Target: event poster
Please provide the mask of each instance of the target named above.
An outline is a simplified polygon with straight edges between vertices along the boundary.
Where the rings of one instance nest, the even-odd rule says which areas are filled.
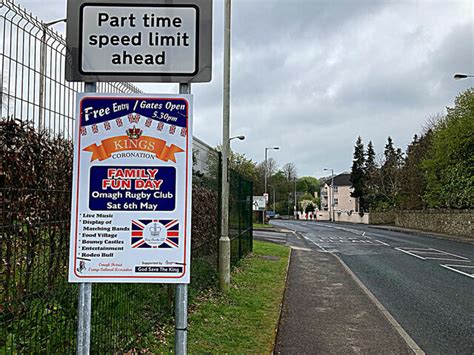
[[[77,123],[75,136],[69,275],[69,282],[189,283],[190,264],[192,148],[192,95],[167,95],[89,94],[77,95]]]

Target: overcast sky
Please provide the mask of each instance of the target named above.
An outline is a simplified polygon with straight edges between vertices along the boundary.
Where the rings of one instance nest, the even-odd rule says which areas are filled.
[[[232,141],[232,148],[257,162],[263,161],[265,147],[279,145],[280,151],[269,152],[281,166],[291,161],[296,164],[299,175],[323,176],[323,167],[334,168],[337,173],[350,169],[354,142],[359,134],[366,144],[371,139],[378,153],[382,151],[388,135],[392,136],[396,145],[405,149],[415,133],[419,133],[428,117],[445,112],[445,106],[452,106],[457,93],[473,85],[474,80],[453,81],[452,77],[455,72],[474,73],[474,2],[470,0],[379,1],[353,0],[233,0],[232,17],[231,135],[246,135],[246,141]],[[220,144],[222,133],[222,82],[223,0],[214,0],[213,79],[210,83],[193,85],[194,101],[194,134],[213,146]],[[17,2],[46,22],[65,17],[66,0],[18,0]],[[177,92],[177,85],[141,85],[148,92]]]

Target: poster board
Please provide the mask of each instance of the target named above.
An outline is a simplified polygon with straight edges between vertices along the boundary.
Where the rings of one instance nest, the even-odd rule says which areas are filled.
[[[189,283],[190,264],[192,149],[192,95],[104,94],[77,94],[77,123],[75,137],[69,273],[69,282],[108,282]]]

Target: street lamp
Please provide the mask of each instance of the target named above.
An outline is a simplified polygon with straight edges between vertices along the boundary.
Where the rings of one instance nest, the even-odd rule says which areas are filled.
[[[454,75],[454,79],[456,80],[460,80],[468,78],[474,78],[474,75],[466,74],[465,74],[458,73]]]
[[[331,171],[331,181],[330,198],[331,202],[330,206],[331,206],[330,211],[330,215],[331,216],[332,213],[332,217],[331,220],[333,221],[335,220],[334,205],[334,170],[331,168],[324,168],[323,171]]]
[[[273,147],[265,147],[265,158],[264,177],[264,189],[265,197],[267,194],[267,151],[270,150],[279,150],[279,147],[277,146]],[[265,224],[266,207],[266,203],[265,202],[265,207],[263,215],[263,223]]]
[[[220,290],[227,291],[230,285],[230,257],[231,253],[229,233],[229,193],[228,170],[228,158],[230,154],[230,88],[231,44],[231,0],[225,0],[224,5],[224,41],[223,45],[224,49],[223,62],[223,109],[222,144],[221,187],[221,234],[219,240],[219,254],[218,263],[219,285]]]
[[[245,136],[243,135],[238,135],[240,136],[235,136],[230,138],[229,141],[234,140],[232,139],[245,140]]]

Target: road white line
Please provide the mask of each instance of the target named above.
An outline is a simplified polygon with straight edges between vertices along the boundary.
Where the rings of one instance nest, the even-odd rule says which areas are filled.
[[[469,277],[472,278],[474,278],[474,274],[470,274],[456,269],[449,266],[457,266],[455,265],[448,265],[440,264],[441,267],[445,268],[458,273]],[[467,266],[462,266],[465,267]],[[471,265],[470,267],[472,267]]]
[[[470,262],[470,260],[463,260],[455,259],[443,258],[427,257],[426,256],[425,260],[440,260],[449,261],[466,262]]]
[[[440,252],[445,254],[454,256],[462,259],[469,260],[467,257],[465,257],[458,255],[450,253],[436,249],[430,248],[432,250]]]
[[[312,243],[322,250],[322,251],[327,253],[328,252],[325,248],[321,246],[317,243],[314,241],[303,235],[302,236],[303,238]]]
[[[344,262],[337,254],[333,254],[345,269],[348,273],[358,285],[366,294],[379,310],[386,318],[400,335],[406,343],[411,350],[417,355],[424,355],[425,353],[410,336],[384,306],[362,282],[348,266]]]
[[[395,249],[407,254],[413,256],[422,260],[424,260],[426,259],[422,257],[417,255],[404,250],[399,248],[395,248]]]
[[[389,244],[376,239],[374,240],[377,241],[377,242],[382,244],[386,246],[391,246]]]

